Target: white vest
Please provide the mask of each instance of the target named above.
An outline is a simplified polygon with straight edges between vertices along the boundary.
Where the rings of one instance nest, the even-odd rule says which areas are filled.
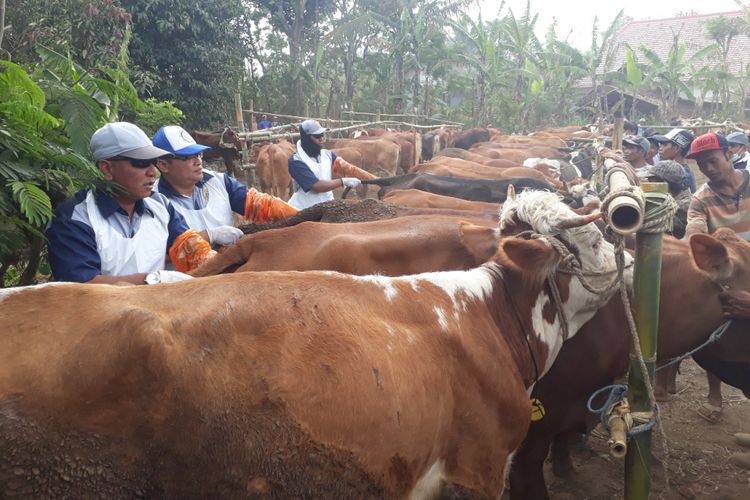
[[[143,200],[145,207],[153,213],[153,217],[145,213],[142,217],[138,230],[132,238],[126,238],[112,226],[104,218],[97,207],[93,191],[89,191],[86,197],[85,206],[90,222],[96,238],[97,250],[101,260],[101,271],[104,276],[120,276],[138,273],[147,273],[164,269],[166,250],[169,233],[168,228],[170,217],[166,207],[160,203],[149,198]]]
[[[321,150],[320,158],[320,162],[310,159],[304,152],[298,142],[296,155],[306,164],[319,180],[332,180],[332,159],[331,152],[327,150]],[[301,210],[322,202],[333,200],[334,198],[332,191],[322,192],[315,192],[311,190],[306,192],[296,184],[297,189],[290,199],[289,204]]]
[[[195,230],[200,231],[224,225],[233,225],[233,213],[229,197],[225,185],[222,173],[211,172],[212,177],[203,183],[202,188],[195,187],[194,189],[203,189],[204,198],[207,199],[206,207],[196,210],[182,206],[178,201],[171,204],[186,220],[188,227]],[[159,192],[159,186],[160,180],[154,187],[155,191]]]

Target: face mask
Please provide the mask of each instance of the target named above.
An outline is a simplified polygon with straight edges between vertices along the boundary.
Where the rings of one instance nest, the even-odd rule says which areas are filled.
[[[742,155],[739,154],[741,153],[736,153],[731,157],[731,160],[734,164],[742,158]]]

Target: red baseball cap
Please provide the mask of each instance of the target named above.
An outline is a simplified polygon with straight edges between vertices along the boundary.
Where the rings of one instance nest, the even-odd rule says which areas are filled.
[[[698,155],[704,152],[718,150],[722,150],[726,151],[728,149],[729,145],[725,137],[721,135],[711,132],[712,133],[707,133],[695,138],[691,144],[689,154],[684,157],[689,159],[693,159]]]

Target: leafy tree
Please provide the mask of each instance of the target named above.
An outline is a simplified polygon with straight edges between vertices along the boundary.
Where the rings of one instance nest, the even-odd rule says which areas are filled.
[[[646,69],[646,78],[650,85],[660,89],[660,95],[662,103],[661,111],[664,118],[674,117],[678,100],[681,94],[695,101],[692,87],[690,82],[695,72],[695,63],[703,60],[717,51],[717,46],[713,44],[702,49],[689,57],[685,56],[685,44],[680,37],[680,33],[675,33],[669,52],[663,61],[652,49],[643,46],[639,48],[650,64]]]
[[[290,81],[290,102],[293,110],[296,114],[307,115],[307,105],[305,87],[305,81],[311,81],[311,75],[306,72],[306,56],[310,52],[305,50],[305,42],[316,38],[319,33],[321,21],[332,11],[333,3],[329,0],[259,0],[257,3],[273,27],[281,31],[287,37],[290,64],[288,77]],[[315,47],[317,43],[312,43],[306,48]]]
[[[232,116],[234,94],[239,88],[246,53],[238,27],[245,11],[241,0],[209,0],[191,3],[178,0],[121,0],[122,5],[133,17],[133,36],[130,46],[130,58],[137,76],[136,85],[144,96],[173,102],[185,113],[187,125],[191,127],[205,127],[224,122],[227,116]]]
[[[129,14],[112,0],[28,0],[11,5],[7,10],[7,21],[9,25],[4,45],[13,60],[20,63],[38,62],[36,47],[42,45],[63,54],[70,53],[75,62],[87,68],[92,68],[98,65],[114,65],[121,60],[123,46],[127,46],[127,32],[131,19]]]

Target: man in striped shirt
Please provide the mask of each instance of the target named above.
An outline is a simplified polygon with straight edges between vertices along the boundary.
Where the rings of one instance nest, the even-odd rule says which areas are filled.
[[[701,187],[693,196],[688,211],[687,219],[686,238],[695,233],[712,233],[717,229],[723,227],[731,228],[742,238],[750,241],[750,173],[746,170],[738,170],[733,167],[729,151],[729,144],[724,136],[713,133],[709,133],[698,137],[692,143],[687,158],[695,159],[702,173],[708,178],[708,182]],[[722,407],[721,382],[712,372],[707,372],[709,385],[708,402],[698,409],[698,413],[709,422],[716,422],[720,420]],[[701,364],[701,351],[693,357]]]
[[[729,144],[723,136],[713,133],[709,133],[696,138],[687,157],[695,159],[702,173],[708,178],[708,182],[694,194],[688,212],[688,224],[686,230],[686,236],[696,233],[712,233],[720,227],[730,227],[744,240],[750,240],[750,187],[748,182],[750,175],[747,171],[734,169],[728,151]]]

